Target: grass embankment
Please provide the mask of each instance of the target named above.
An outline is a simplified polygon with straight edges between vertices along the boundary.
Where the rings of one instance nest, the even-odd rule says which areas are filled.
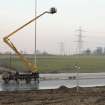
[[[105,72],[105,56],[37,56],[37,62],[38,68],[40,72],[49,72],[53,73],[62,72],[75,72],[74,67],[75,64],[77,64],[81,67],[80,72]],[[20,60],[20,59],[15,56],[12,55],[11,57],[11,61],[10,62],[10,57],[6,55],[2,55],[1,57],[0,55],[0,64],[3,65],[10,66],[15,69],[20,71],[23,70],[27,69],[24,65]],[[28,56],[29,59],[33,62],[34,62],[34,58],[32,56]]]

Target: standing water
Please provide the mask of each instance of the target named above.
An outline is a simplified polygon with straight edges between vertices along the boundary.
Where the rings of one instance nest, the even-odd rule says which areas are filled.
[[[74,77],[77,75],[74,73],[61,73],[57,74],[40,74],[40,82],[38,85],[36,82],[32,81],[31,84],[27,84],[24,82],[20,82],[22,83],[17,84],[13,81],[12,81],[8,84],[4,84],[2,80],[0,83],[0,91],[9,91],[24,90],[29,90],[44,89],[53,89],[58,88],[63,85],[65,85],[65,86],[70,88],[75,87],[76,87],[77,83],[76,85],[76,81],[75,78],[71,78],[69,77]],[[105,73],[80,73],[79,76],[79,86],[82,87],[86,87],[101,86],[105,86]]]

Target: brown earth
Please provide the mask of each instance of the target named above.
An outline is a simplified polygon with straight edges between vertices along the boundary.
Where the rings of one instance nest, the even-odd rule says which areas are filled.
[[[83,88],[79,88],[79,92],[76,91],[76,88],[72,88],[72,89],[67,88],[64,86],[63,86],[58,89],[41,90],[29,91],[22,91],[6,92],[0,92],[0,105],[105,105],[105,87]]]

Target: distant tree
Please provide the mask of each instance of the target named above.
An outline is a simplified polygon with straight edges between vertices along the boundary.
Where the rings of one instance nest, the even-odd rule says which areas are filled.
[[[91,53],[91,50],[89,48],[87,49],[83,52],[83,54],[88,55],[92,54]]]
[[[42,55],[49,55],[48,52],[44,51],[43,53],[42,51]]]
[[[36,50],[36,54],[39,55],[42,53],[38,50]]]
[[[103,53],[105,56],[105,46],[104,49]]]
[[[97,47],[94,52],[94,54],[98,55],[102,55],[103,53],[103,48],[101,47]]]
[[[36,51],[36,55],[41,55],[42,54],[40,50],[37,49]],[[35,50],[33,53],[34,56],[35,52]]]

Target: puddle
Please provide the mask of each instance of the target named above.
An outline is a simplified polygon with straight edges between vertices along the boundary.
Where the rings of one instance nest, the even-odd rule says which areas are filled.
[[[29,84],[26,84],[24,81],[18,84],[16,84],[16,83],[12,81],[8,84],[4,84],[2,80],[0,83],[0,91],[10,91],[25,90],[30,90],[45,89],[53,89],[58,88],[63,85],[65,85],[65,86],[70,88],[75,87],[76,87],[77,83],[77,81],[74,79],[75,80],[71,79],[72,80],[68,79],[64,79],[66,80],[60,79],[55,79],[51,80],[41,80],[39,84],[33,81]],[[98,77],[98,74],[96,75],[94,75],[94,79],[92,74],[91,73],[92,77],[91,79],[88,74],[88,79],[87,77],[85,78],[82,77],[87,75],[85,74],[86,75],[81,74],[84,75],[80,78],[79,79],[78,81],[80,87],[86,87],[101,86],[105,86],[105,78],[102,74],[102,77],[100,74]],[[101,77],[103,78],[97,78],[100,76]],[[54,74],[52,76],[54,79]],[[67,78],[65,74],[64,76]],[[64,75],[62,74],[61,74],[62,76]],[[47,76],[48,78],[48,73]],[[50,76],[51,78],[51,73]]]

